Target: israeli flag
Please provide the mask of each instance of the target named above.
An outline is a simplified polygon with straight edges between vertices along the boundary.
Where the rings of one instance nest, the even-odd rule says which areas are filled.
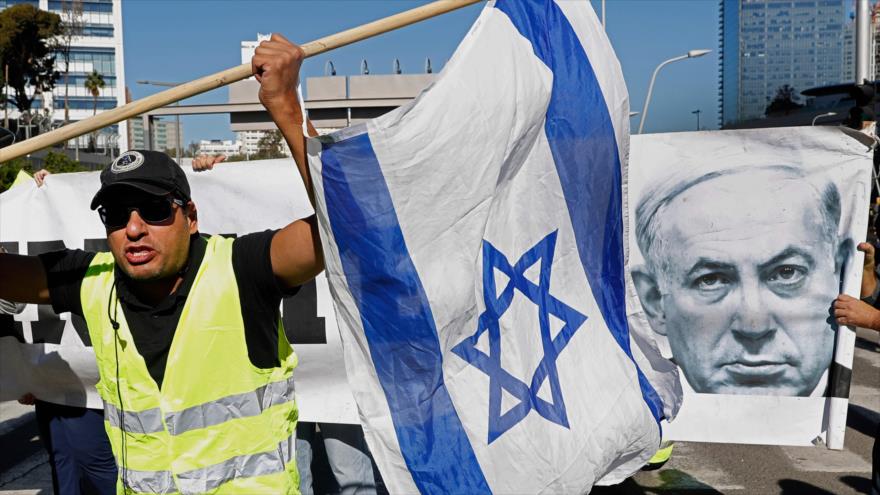
[[[624,270],[623,190],[628,143],[628,98],[618,61],[588,1],[499,0],[488,4],[438,79],[412,103],[372,121],[312,141],[308,148],[329,280],[345,349],[346,367],[370,446],[391,493],[576,493],[589,491],[593,484],[618,482],[644,465],[660,444],[660,419],[672,413],[679,399],[671,386],[652,386],[651,357],[630,335],[626,321]]]

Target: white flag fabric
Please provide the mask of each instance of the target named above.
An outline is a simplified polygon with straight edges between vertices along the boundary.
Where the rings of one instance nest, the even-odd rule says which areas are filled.
[[[594,484],[620,481],[643,465],[660,444],[659,420],[674,414],[681,397],[676,371],[656,353],[650,334],[631,339],[625,318],[623,188],[628,144],[628,99],[619,65],[588,1],[504,0],[488,4],[440,77],[415,102],[372,121],[309,142],[309,154],[329,280],[342,335],[349,377],[371,449],[391,493],[572,493],[588,491]]]

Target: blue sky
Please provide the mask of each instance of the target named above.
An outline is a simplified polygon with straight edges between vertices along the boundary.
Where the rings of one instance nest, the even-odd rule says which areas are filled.
[[[256,39],[256,33],[278,32],[292,40],[301,43],[426,3],[412,0],[298,0],[294,1],[127,0],[123,6],[126,80],[135,100],[163,89],[136,84],[137,79],[174,82],[187,81],[240,64],[240,41]],[[691,111],[701,109],[701,127],[717,126],[718,46],[718,0],[606,0],[607,31],[621,62],[634,111],[641,110],[651,74],[658,63],[692,49],[705,48],[714,50],[710,55],[669,65],[658,76],[646,125],[646,132],[668,132],[696,129],[696,118]],[[318,56],[305,61],[302,77],[322,75],[326,60],[332,60],[339,75],[358,74],[360,59],[367,59],[372,74],[391,73],[394,57],[399,58],[405,73],[423,72],[425,57],[430,57],[435,71],[439,71],[454,51],[483,6],[478,4],[440,17]],[[186,142],[213,138],[231,139],[228,116],[188,116],[182,118]],[[186,100],[183,104],[226,102],[227,90],[220,89]],[[639,118],[633,118],[633,128],[637,127]],[[600,2],[592,0],[598,12]]]

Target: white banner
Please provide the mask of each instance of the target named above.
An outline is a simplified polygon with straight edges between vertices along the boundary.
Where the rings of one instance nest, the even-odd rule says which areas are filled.
[[[629,174],[629,210],[628,315],[633,333],[653,331],[664,353],[680,366],[685,396],[680,415],[665,428],[666,438],[693,441],[765,444],[810,445],[817,437],[825,441],[829,425],[845,425],[846,405],[854,341],[852,328],[838,328],[830,316],[831,304],[840,292],[859,298],[862,258],[855,246],[866,237],[872,158],[864,146],[835,128],[801,127],[742,131],[698,132],[633,136]],[[840,435],[833,447],[843,447]]]
[[[93,388],[98,378],[93,353],[76,332],[70,314],[55,315],[50,306],[29,305],[23,313],[15,316],[16,324],[10,335],[0,337],[0,400],[16,399],[29,391],[42,400],[73,406],[103,407]],[[197,174],[188,171],[194,202],[198,205],[200,232],[210,234],[241,234],[283,227],[291,221],[312,214],[301,180],[291,160],[267,160],[258,162],[221,164],[210,172]],[[63,248],[94,250],[105,249],[105,232],[96,212],[89,210],[89,201],[100,186],[98,172],[51,175],[41,189],[31,183],[11,189],[0,196],[0,242],[10,253],[35,254]],[[295,373],[297,397],[302,421],[358,423],[357,411],[347,383],[338,331],[326,280],[322,273],[314,283],[304,286],[298,295],[285,299],[282,305],[286,331],[299,357],[299,365]]]
[[[866,234],[871,159],[864,146],[832,128],[793,128],[632,136],[628,187],[629,271],[650,272],[638,244],[637,213],[647,190],[657,191],[691,177],[692,186],[663,202],[657,211],[676,216],[683,227],[702,228],[708,239],[725,247],[713,250],[730,258],[716,261],[707,255],[696,285],[704,287],[703,303],[679,307],[670,300],[663,329],[655,330],[630,277],[627,302],[631,335],[654,334],[664,353],[682,365],[685,400],[677,419],[664,426],[664,436],[677,440],[766,444],[808,445],[817,437],[825,440],[828,429],[845,427],[846,398],[830,396],[828,383],[851,368],[855,332],[848,328],[839,331],[827,321],[830,304],[839,291],[858,296],[862,256],[853,248]],[[277,227],[311,213],[295,170],[288,160],[222,164],[211,172],[189,175],[203,233],[244,233]],[[53,402],[80,406],[96,378],[90,348],[84,347],[70,324],[60,327],[51,308],[31,306],[16,318],[21,339],[31,342],[45,338],[51,343],[20,345],[15,336],[0,337],[0,400],[14,399],[28,391]],[[106,233],[88,203],[99,185],[96,173],[51,175],[43,189],[28,185],[0,194],[0,240],[11,252],[41,252],[58,247],[99,249]],[[341,346],[325,277],[319,276],[312,297],[285,300],[287,326],[301,360],[295,374],[301,421],[359,423],[344,369]],[[728,291],[739,284],[738,309],[752,303],[764,308],[751,314],[751,323],[772,322],[767,329],[750,332],[752,342],[773,341],[776,349],[735,365],[736,358],[747,357],[749,333],[724,320],[722,297],[706,295]],[[782,298],[778,293],[788,285],[797,286],[824,268],[826,280],[823,289],[809,296]],[[838,190],[840,217],[832,237],[826,222],[828,185]],[[839,274],[829,245],[796,235],[819,235],[825,232],[846,255]],[[673,257],[689,255],[690,243],[677,239],[665,268],[674,269]],[[765,261],[758,255],[774,247],[761,244],[771,240],[783,242],[786,260],[771,254]],[[791,212],[819,215],[801,226],[784,220]],[[817,249],[824,246],[828,253],[811,253],[812,263],[787,247]],[[656,212],[652,225],[654,242],[664,243]],[[686,345],[670,345],[685,330],[691,331]],[[742,240],[748,240],[748,260],[737,248]],[[309,341],[326,340],[326,344],[296,342],[298,331]],[[793,338],[788,332],[795,325],[806,325]],[[786,188],[802,183],[802,195]],[[789,174],[806,176],[796,181],[783,180]],[[638,364],[644,369],[667,362]],[[689,324],[683,328],[672,328],[677,321]],[[693,356],[681,355],[681,349],[691,350]],[[798,203],[813,200],[812,208]],[[723,352],[719,362],[713,351]]]

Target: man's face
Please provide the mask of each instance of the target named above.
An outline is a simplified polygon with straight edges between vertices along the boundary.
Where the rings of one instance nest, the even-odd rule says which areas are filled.
[[[819,194],[806,182],[776,173],[727,175],[695,186],[674,198],[665,211],[657,236],[666,244],[663,275],[658,273],[662,321],[657,322],[666,332],[673,355],[694,390],[705,393],[772,395],[810,395],[831,362],[834,332],[830,324],[829,307],[839,291],[840,269],[836,246],[824,235]]]
[[[173,204],[170,218],[162,222],[149,221],[150,213],[136,210],[131,211],[124,226],[107,228],[108,244],[117,264],[127,276],[138,281],[151,281],[164,279],[176,275],[184,266],[188,256],[190,235],[198,231],[193,205],[190,201],[188,208]],[[159,201],[169,202],[167,198],[160,198],[132,189],[127,189],[124,194],[119,194],[105,201],[107,208],[150,208],[149,204]]]

